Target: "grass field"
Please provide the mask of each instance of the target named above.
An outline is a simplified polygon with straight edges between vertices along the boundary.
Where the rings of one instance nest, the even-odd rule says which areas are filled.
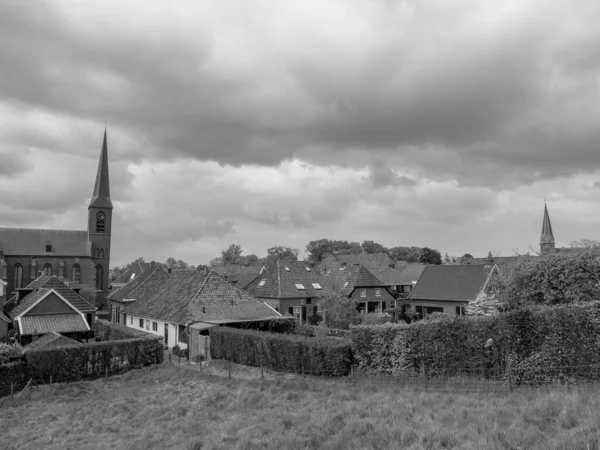
[[[600,449],[600,387],[559,388],[498,394],[460,393],[451,394],[412,388],[395,388],[379,384],[353,386],[347,383],[301,378],[263,382],[206,375],[194,370],[165,363],[159,367],[147,368],[109,379],[41,387],[22,399],[0,401],[0,448],[7,449],[175,449],[411,449]]]

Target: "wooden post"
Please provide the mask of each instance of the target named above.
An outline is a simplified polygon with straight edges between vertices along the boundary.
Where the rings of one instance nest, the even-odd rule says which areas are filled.
[[[263,369],[262,360],[261,362],[261,380],[264,380],[264,373]]]
[[[228,359],[228,375],[230,379],[231,377],[231,360]]]
[[[352,381],[354,386],[356,386],[355,372],[352,364],[351,369]]]
[[[428,383],[427,377],[425,365],[425,363],[423,360],[421,367],[422,374],[424,382],[425,391],[427,391],[427,381]]]
[[[178,364],[181,364],[181,356],[179,352],[178,353]]]
[[[302,376],[304,380],[305,378],[304,364],[302,364]]]
[[[508,358],[507,365],[507,377],[509,392],[512,392],[513,389],[512,384],[511,362]]]
[[[51,374],[50,377],[49,384],[52,385],[53,378]]]
[[[11,393],[10,392],[11,398],[12,401],[14,397],[14,383],[11,383],[10,391]]]
[[[169,352],[169,362],[173,361],[172,360],[172,354],[173,353]]]
[[[108,378],[108,367],[105,367],[105,378]]]

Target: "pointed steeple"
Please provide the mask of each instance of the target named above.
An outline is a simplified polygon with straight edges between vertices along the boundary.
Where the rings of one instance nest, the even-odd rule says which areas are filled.
[[[107,141],[107,133],[105,128],[104,137],[102,147],[93,194],[89,207],[109,208],[113,208],[110,197],[109,174],[108,160]]]
[[[541,244],[555,244],[555,241],[550,220],[547,207],[545,203],[544,212],[543,222],[540,241]]]

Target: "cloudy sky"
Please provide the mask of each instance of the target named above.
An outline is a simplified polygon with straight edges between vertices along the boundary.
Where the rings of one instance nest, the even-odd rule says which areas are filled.
[[[547,201],[558,246],[581,238],[600,239],[600,8],[595,0],[492,0],[223,0],[190,2],[116,1],[98,2],[0,2],[0,226],[84,229],[106,119],[108,126],[111,184],[114,209],[112,263],[121,264],[139,256],[162,261],[171,255],[195,264],[208,262],[231,243],[240,243],[246,252],[263,256],[270,245],[286,245],[303,249],[309,241],[321,238],[377,241],[387,246],[406,245],[429,246],[457,256],[466,252],[483,256],[490,250],[506,256],[538,246],[545,197]]]

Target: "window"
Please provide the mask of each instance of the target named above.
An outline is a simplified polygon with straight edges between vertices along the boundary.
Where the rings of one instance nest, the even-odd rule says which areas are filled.
[[[96,257],[99,258],[104,258],[104,250],[103,248],[99,248],[97,249],[96,250]]]
[[[311,268],[307,266],[306,268],[305,266],[306,271],[310,272],[311,270]]]
[[[278,312],[279,312],[279,308],[277,307],[273,308]]]
[[[440,313],[444,313],[444,308],[442,307],[424,307],[424,311],[426,315],[432,314],[437,312]]]
[[[183,325],[178,325],[178,339],[179,343],[187,344],[186,327]]]
[[[302,311],[302,307],[300,306],[294,306],[293,309],[293,316],[294,316],[296,320],[301,320]]]
[[[59,278],[64,278],[64,268],[65,264],[64,259],[60,259],[59,266]]]
[[[312,300],[311,298],[307,298],[305,302],[307,304],[305,305],[310,305],[312,304]]]
[[[22,288],[23,274],[23,267],[21,264],[17,264],[14,266],[13,283],[13,288],[15,289]]]
[[[347,281],[346,281],[343,286],[344,288],[348,286],[349,282]]]
[[[139,326],[140,328],[144,328],[144,319],[141,319],[140,317],[139,322]]]
[[[71,275],[71,281],[76,284],[81,284],[81,269],[79,265],[78,264],[74,264],[72,268]]]
[[[366,297],[367,295],[367,290],[368,289],[365,288],[361,289],[361,291],[360,296],[362,297]]]
[[[391,286],[391,288],[394,292],[395,291],[397,290],[397,286],[393,285],[395,286]]]
[[[45,264],[43,267],[43,275],[51,276],[52,274],[52,266],[49,264]]]
[[[403,288],[403,292],[406,293],[410,293],[412,289],[412,286],[410,285],[405,285],[401,288]]]
[[[376,288],[375,291],[375,296],[377,297],[381,297],[381,290],[380,288]]]
[[[133,318],[131,315],[130,320],[130,324],[133,325]]]
[[[149,332],[150,328],[150,321],[148,320],[147,319],[145,323],[146,327],[146,331],[147,329]]]
[[[257,287],[263,287],[266,282],[266,279],[261,279]]]
[[[395,308],[396,306],[396,302],[395,300],[391,300],[390,303],[390,308]]]
[[[103,268],[101,265],[97,265],[96,268],[96,289],[98,290],[102,290],[103,284]]]
[[[152,322],[152,329],[153,331],[157,331],[158,330],[158,326],[157,322]]]
[[[51,253],[52,251],[52,245],[50,244],[46,244],[45,249],[46,253]]]
[[[103,220],[97,220],[96,225],[96,232],[99,233],[104,233],[105,231],[105,221]]]
[[[304,285],[300,283],[296,283],[295,286],[298,290],[305,290],[305,289]]]
[[[312,287],[317,290],[323,289],[322,288],[322,286],[318,283],[312,283]]]
[[[137,274],[133,273],[130,278],[130,281],[134,279],[136,275]]]
[[[465,307],[461,306],[457,306],[456,309],[456,314],[461,316],[464,315],[465,315]]]
[[[289,267],[285,267],[285,271],[288,272],[290,271]]]

